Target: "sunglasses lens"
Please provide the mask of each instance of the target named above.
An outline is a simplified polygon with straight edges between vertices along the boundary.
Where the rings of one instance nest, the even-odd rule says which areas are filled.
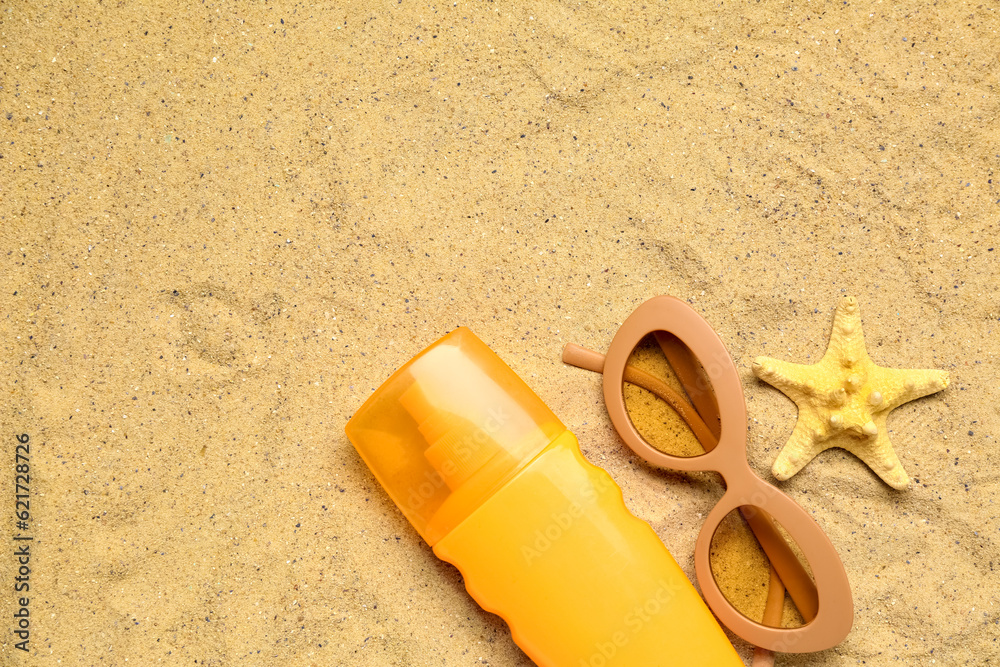
[[[798,546],[780,525],[760,510],[751,506],[746,506],[729,513],[718,526],[712,540],[710,552],[710,562],[713,575],[720,590],[734,608],[749,619],[773,627],[793,628],[803,625],[816,614],[815,585],[807,563]],[[780,549],[785,555],[772,561],[777,578],[772,577],[772,563],[761,546],[761,542],[774,544],[778,540],[789,547]]]
[[[720,430],[718,407],[711,382],[701,365],[687,346],[672,334],[658,331],[645,336],[631,353],[625,371],[622,390],[628,415],[639,434],[653,447],[667,454],[683,457],[701,456],[716,445]]]

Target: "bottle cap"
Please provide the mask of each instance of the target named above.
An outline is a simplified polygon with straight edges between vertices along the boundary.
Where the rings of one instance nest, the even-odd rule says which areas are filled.
[[[524,382],[470,330],[462,326],[438,340],[393,374],[364,404],[345,426],[346,434],[370,469],[417,531],[432,546],[451,531],[566,428]]]

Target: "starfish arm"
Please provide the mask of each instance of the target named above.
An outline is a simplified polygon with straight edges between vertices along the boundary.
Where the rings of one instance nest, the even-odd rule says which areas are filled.
[[[803,398],[811,394],[813,390],[810,377],[814,374],[811,366],[792,363],[768,357],[756,357],[753,363],[753,371],[757,377],[780,390],[797,403]]]
[[[880,422],[878,434],[873,441],[865,441],[854,444],[850,443],[841,443],[842,446],[860,459],[874,471],[879,477],[889,485],[898,490],[905,490],[909,484],[909,478],[891,444],[883,418]]]
[[[823,359],[832,356],[839,362],[848,361],[851,365],[868,358],[861,323],[860,312],[856,298],[851,296],[842,297],[836,308],[833,326],[827,351]]]
[[[873,374],[873,389],[881,392],[882,398],[882,403],[879,407],[879,411],[887,411],[913,400],[942,390],[947,387],[950,381],[948,372],[930,369],[897,369],[877,368],[877,374]]]
[[[772,467],[772,473],[779,481],[785,481],[798,472],[818,454],[826,448],[823,443],[818,441],[814,430],[800,417],[789,439],[783,447]]]

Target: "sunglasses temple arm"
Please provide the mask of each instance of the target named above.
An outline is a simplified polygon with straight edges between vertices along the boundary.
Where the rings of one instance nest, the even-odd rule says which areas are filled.
[[[649,391],[668,403],[685,422],[697,438],[706,452],[713,450],[718,443],[718,439],[713,434],[697,412],[681,395],[660,379],[639,369],[626,365],[624,373],[624,380]]]
[[[603,373],[605,360],[605,356],[598,352],[583,347],[574,343],[567,343],[564,347],[562,358],[564,363],[584,369],[599,373]]]
[[[625,381],[647,390],[668,403],[685,422],[695,435],[706,451],[711,451],[718,444],[718,439],[711,431],[694,408],[677,392],[661,380],[652,375],[627,364],[622,377]],[[563,359],[564,363],[603,374],[605,358],[602,354],[569,342],[563,349]]]
[[[715,394],[698,373],[696,362],[689,348],[677,338],[662,331],[655,331],[653,335],[699,415],[705,421],[715,438],[719,438],[721,431],[721,425],[719,411]]]
[[[763,510],[751,507],[747,509],[741,508],[741,512],[763,548],[772,566],[776,570],[789,594],[807,624],[814,619],[818,611],[818,591],[810,576],[778,530],[770,516]]]
[[[781,627],[782,616],[784,601],[785,589],[781,579],[773,565],[770,566],[770,578],[767,598],[763,617],[762,624],[771,627]],[[752,667],[773,667],[775,656],[774,652],[760,647],[756,647],[753,654]]]

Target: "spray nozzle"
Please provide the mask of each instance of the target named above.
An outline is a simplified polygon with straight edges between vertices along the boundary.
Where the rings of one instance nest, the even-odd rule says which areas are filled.
[[[471,421],[452,412],[437,408],[429,401],[419,385],[415,384],[400,395],[400,402],[418,424],[418,429],[430,445],[423,453],[426,459],[442,477],[450,489],[456,490],[492,458],[503,450],[484,430]]]

